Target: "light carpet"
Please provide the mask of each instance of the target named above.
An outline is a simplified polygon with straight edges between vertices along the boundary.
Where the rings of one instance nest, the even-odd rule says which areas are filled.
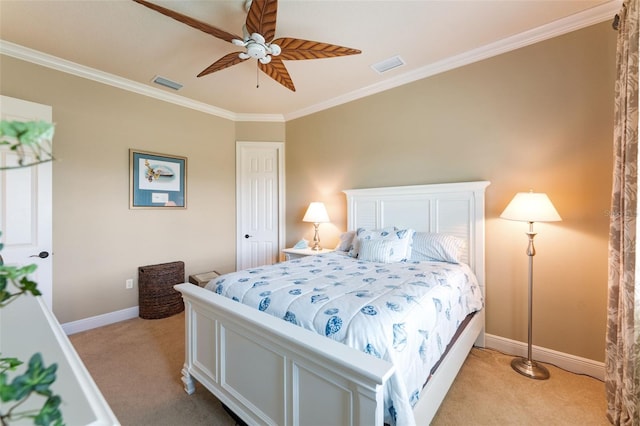
[[[72,335],[70,339],[121,424],[126,426],[235,425],[233,419],[226,413],[218,400],[198,383],[194,395],[184,393],[180,372],[184,361],[184,313],[163,319],[155,320],[133,319]],[[552,377],[545,381],[532,380],[513,371],[510,366],[512,357],[492,350],[473,348],[433,421],[433,426],[486,425],[609,425],[605,415],[604,383],[591,377],[573,374],[546,364]]]

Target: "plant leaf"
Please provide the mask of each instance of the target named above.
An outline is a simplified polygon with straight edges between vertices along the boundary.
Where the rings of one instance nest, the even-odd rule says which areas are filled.
[[[62,414],[59,408],[61,402],[61,398],[56,395],[48,398],[44,405],[38,414],[34,419],[34,424],[41,426],[48,426],[52,424],[59,425],[57,424],[62,424]]]

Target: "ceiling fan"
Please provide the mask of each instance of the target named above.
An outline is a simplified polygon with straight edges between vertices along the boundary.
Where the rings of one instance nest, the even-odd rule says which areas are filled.
[[[140,4],[192,27],[239,47],[243,47],[246,51],[229,53],[221,58],[199,73],[196,77],[201,77],[237,64],[251,58],[257,59],[257,64],[260,70],[279,83],[295,92],[295,86],[282,60],[299,60],[327,58],[357,54],[362,52],[359,50],[325,43],[286,37],[274,40],[276,27],[277,6],[277,0],[245,0],[245,8],[248,12],[243,30],[243,38],[187,16],[144,0],[132,0]]]

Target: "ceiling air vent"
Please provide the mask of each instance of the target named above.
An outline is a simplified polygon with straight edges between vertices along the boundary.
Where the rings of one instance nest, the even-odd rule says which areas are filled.
[[[405,64],[404,60],[399,56],[392,57],[372,65],[371,66],[374,70],[380,74],[384,73],[391,70],[401,66],[404,66]]]
[[[178,90],[182,88],[184,86],[183,85],[160,76],[155,76],[152,81],[157,84],[174,90]]]

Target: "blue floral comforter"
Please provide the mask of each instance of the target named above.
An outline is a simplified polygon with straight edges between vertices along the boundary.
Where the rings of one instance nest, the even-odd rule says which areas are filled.
[[[415,425],[412,410],[432,367],[438,361],[462,320],[470,313],[483,308],[482,295],[474,274],[467,265],[436,262],[414,262],[380,263],[362,261],[334,252],[231,273],[212,280],[206,287],[212,291],[331,338],[394,364],[397,370],[385,388],[385,422],[394,425]]]

